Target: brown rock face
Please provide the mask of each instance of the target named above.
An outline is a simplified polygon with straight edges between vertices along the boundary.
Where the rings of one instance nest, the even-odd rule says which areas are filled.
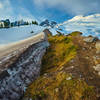
[[[44,54],[46,50],[46,47],[50,46],[49,45],[47,41],[43,41],[38,43],[37,43],[33,45],[32,45],[23,52],[17,57],[17,55],[15,56],[16,58],[13,63],[9,64],[8,64],[7,68],[2,71],[0,75],[0,100],[19,100],[25,91],[28,85],[33,81],[39,76],[41,63],[41,59]],[[1,65],[4,66],[5,69],[5,64]]]
[[[48,36],[53,34],[48,30],[50,29],[45,29],[43,32]]]

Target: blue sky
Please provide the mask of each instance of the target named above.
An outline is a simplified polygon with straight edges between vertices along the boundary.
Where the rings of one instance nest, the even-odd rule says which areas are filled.
[[[0,0],[0,19],[4,19],[9,18],[11,20],[20,20],[18,19],[30,20],[31,22],[32,18],[34,21],[35,19],[39,21],[46,20],[44,19],[54,20],[58,22],[62,22],[73,17],[77,15],[87,15],[96,13],[100,13],[100,0]]]

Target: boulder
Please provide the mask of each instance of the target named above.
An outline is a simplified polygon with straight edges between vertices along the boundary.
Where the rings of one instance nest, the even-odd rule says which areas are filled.
[[[95,46],[98,54],[99,52],[100,54],[100,40],[98,43],[97,41]]]
[[[46,29],[42,31],[48,36],[51,36],[53,34],[48,30],[50,29]]]
[[[96,64],[98,65],[94,66],[94,69],[99,72],[100,72],[100,64]]]
[[[82,40],[88,43],[90,43],[94,42],[98,40],[98,38],[96,37],[88,36],[90,37],[86,37]]]
[[[97,66],[93,66],[93,68],[96,69],[94,70],[98,72],[98,75],[100,75],[100,64],[95,65]]]

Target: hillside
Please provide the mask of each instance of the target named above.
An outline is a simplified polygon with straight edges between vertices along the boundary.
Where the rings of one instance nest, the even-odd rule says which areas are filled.
[[[42,31],[41,33],[34,36],[30,38],[28,38],[22,41],[20,41],[11,45],[11,44],[6,47],[5,46],[1,52],[1,48],[0,50],[0,100],[19,100],[23,95],[28,85],[32,83],[39,75],[40,74],[41,62],[42,57],[46,51],[46,49],[49,45],[45,35]],[[3,53],[4,55],[1,54]],[[2,60],[1,58],[2,56]]]
[[[35,35],[36,34],[37,34],[43,31],[45,28],[37,25],[27,25],[25,26],[26,25],[22,26],[9,28],[5,29],[7,28],[3,29],[0,29],[0,47],[5,44],[7,44],[20,41],[21,40],[23,40]]]
[[[48,40],[50,44],[50,46],[45,54],[42,59],[41,74],[39,78],[35,80],[32,84],[30,84],[24,96],[23,100],[99,100],[100,98],[100,78],[99,74],[100,68],[99,64],[100,62],[100,43],[98,39],[91,36],[89,37],[84,37],[80,35],[83,33],[77,32],[73,32],[69,35],[65,36],[66,35],[62,35],[58,36],[58,35],[53,36],[49,35],[48,38]]]

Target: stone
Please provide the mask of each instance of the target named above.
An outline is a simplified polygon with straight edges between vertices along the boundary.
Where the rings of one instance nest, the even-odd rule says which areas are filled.
[[[100,72],[98,72],[99,77],[100,76]]]
[[[96,42],[95,46],[97,51],[96,52],[96,53],[100,53],[100,41],[98,42]]]
[[[57,88],[56,87],[55,92],[58,92],[59,90],[59,88]]]
[[[34,44],[29,47],[23,52],[20,55],[19,53],[19,57],[11,64],[9,64],[9,66],[0,73],[0,96],[2,96],[2,99],[0,99],[1,100],[19,100],[23,95],[26,90],[27,86],[36,79],[39,75],[40,74],[41,60],[43,56],[46,51],[46,48],[49,46],[47,41],[45,40],[46,41],[42,41],[38,43]],[[3,65],[4,67],[6,66],[4,65]],[[27,99],[30,100],[32,99]]]
[[[71,80],[72,78],[71,77],[67,77],[66,80]]]
[[[98,75],[100,75],[100,64],[95,65],[97,66],[93,66],[93,68],[96,69],[94,70],[98,72]]]
[[[97,41],[97,37],[96,37],[88,36],[90,37],[86,37],[82,40],[88,43],[91,43]]]

